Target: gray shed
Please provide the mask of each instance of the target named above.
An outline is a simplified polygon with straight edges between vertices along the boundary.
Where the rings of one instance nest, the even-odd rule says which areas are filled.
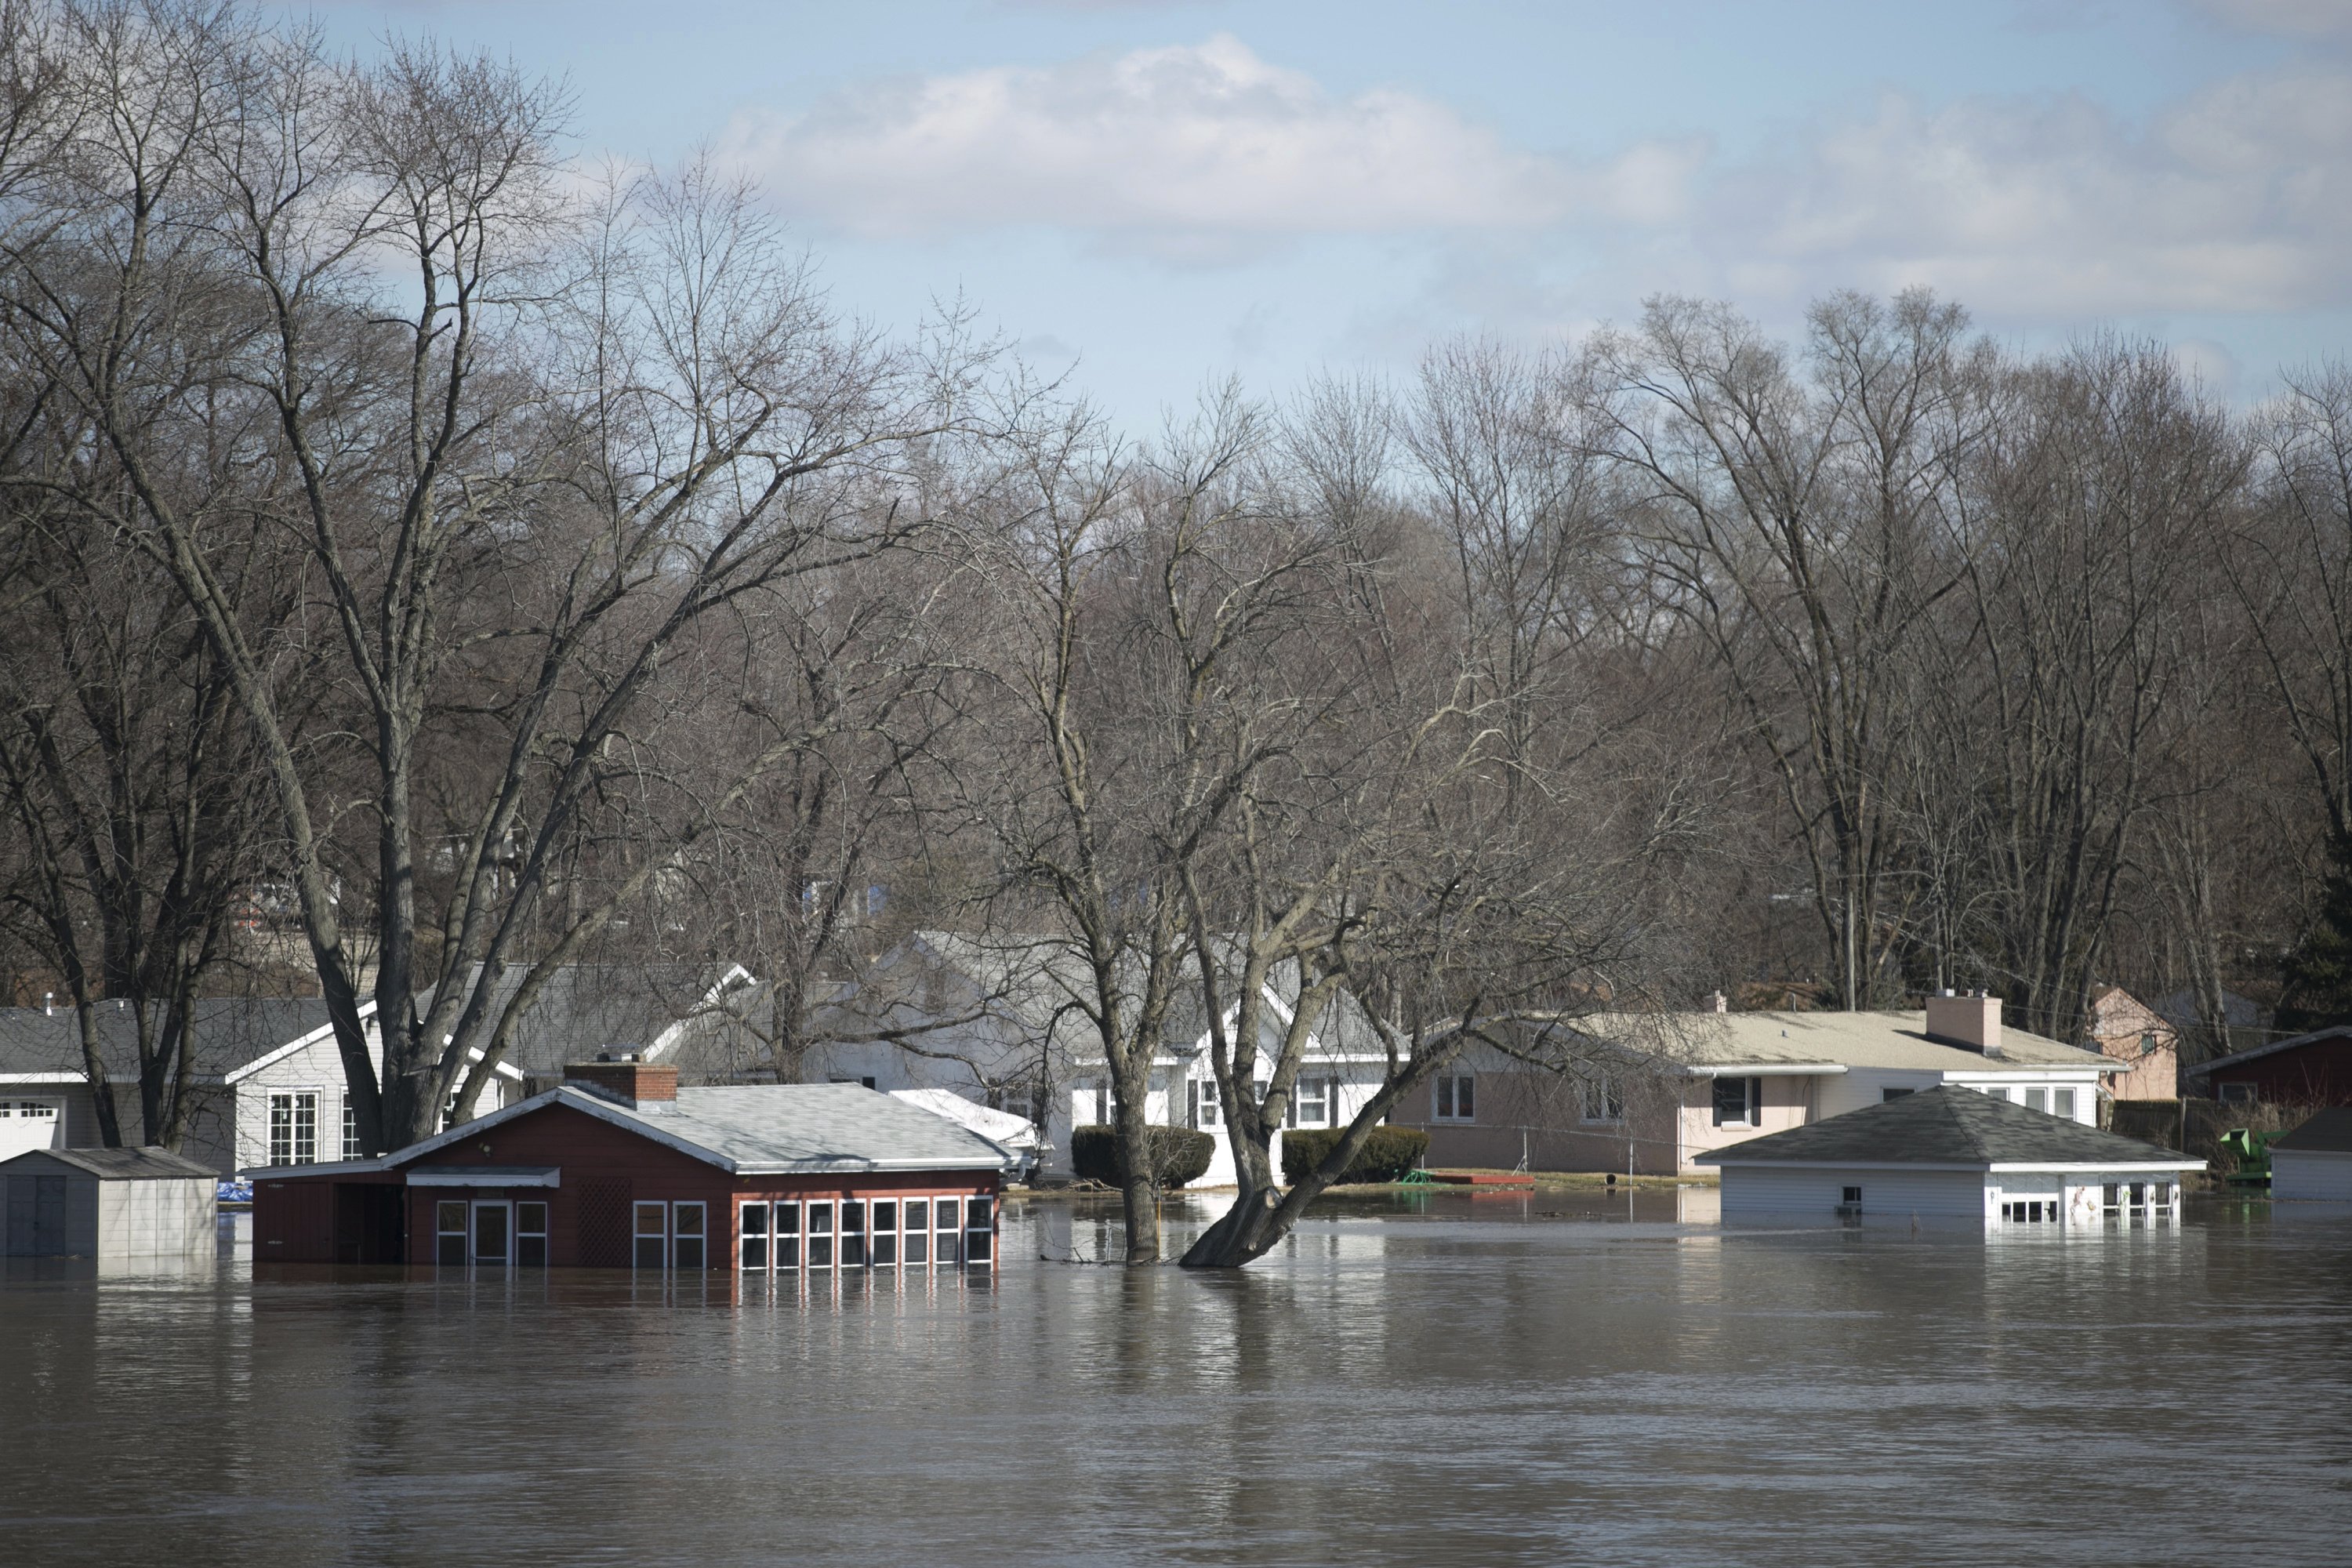
[[[209,1168],[162,1148],[54,1149],[29,1152],[0,1163],[0,1188],[5,1188],[6,1257],[84,1257],[108,1263],[211,1256],[215,1245],[217,1174]]]

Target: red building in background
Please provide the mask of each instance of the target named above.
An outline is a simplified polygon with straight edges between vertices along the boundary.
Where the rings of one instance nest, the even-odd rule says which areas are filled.
[[[1013,1155],[959,1123],[854,1084],[678,1089],[675,1067],[624,1059],[571,1065],[563,1085],[381,1159],[253,1171],[255,1261],[381,1263],[779,1272],[994,1266],[997,1195]]]
[[[2221,1057],[2189,1069],[2189,1079],[2222,1103],[2262,1103],[2295,1106],[2352,1106],[2352,1026],[2336,1026]]]

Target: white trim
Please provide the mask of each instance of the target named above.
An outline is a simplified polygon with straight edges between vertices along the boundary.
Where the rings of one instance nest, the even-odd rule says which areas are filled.
[[[2203,1161],[2110,1163],[2098,1161],[2008,1163],[1990,1163],[1912,1161],[1872,1161],[1832,1159],[1739,1158],[1735,1145],[1725,1150],[1706,1152],[1696,1156],[1694,1163],[1758,1169],[1779,1168],[1821,1170],[1850,1169],[1969,1171],[1993,1173],[2053,1173],[2080,1174],[2200,1170],[2206,1166]]]
[[[233,1086],[260,1070],[284,1060],[298,1052],[333,1038],[333,1024],[330,1022],[225,1074],[217,1080],[225,1085]],[[518,1082],[523,1079],[521,1070],[502,1060],[494,1070],[498,1075]],[[377,1004],[371,1000],[361,1005],[358,1015],[362,1026],[374,1016]],[[479,1063],[484,1054],[480,1047],[469,1047],[468,1063]]]
[[[1855,1070],[1844,1065],[1826,1063],[1776,1065],[1719,1064],[1684,1064],[1680,1069],[1683,1076],[1700,1079],[1713,1079],[1725,1076],[1751,1077],[1841,1076]],[[1931,1072],[1937,1069],[1864,1069]]]
[[[47,1085],[87,1085],[87,1077],[85,1073],[68,1071],[53,1072],[0,1072],[0,1084],[10,1085],[26,1084]]]
[[[561,1186],[561,1167],[532,1168],[526,1170],[509,1167],[483,1167],[471,1170],[461,1167],[444,1167],[426,1170],[412,1170],[406,1173],[404,1184],[411,1187],[530,1187],[553,1188]]]
[[[709,1016],[725,994],[741,984],[757,984],[757,977],[739,964],[730,964],[728,969],[704,994],[697,1006],[682,1017],[672,1020],[641,1053],[641,1060],[654,1061],[677,1044],[688,1026]]]

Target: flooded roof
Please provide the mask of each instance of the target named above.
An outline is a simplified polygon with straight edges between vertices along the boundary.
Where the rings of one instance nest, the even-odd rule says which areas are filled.
[[[2303,1122],[2284,1137],[2269,1145],[2273,1150],[2326,1152],[2352,1152],[2352,1107],[2337,1107],[2320,1110]]]
[[[1699,1163],[1903,1164],[1984,1167],[2016,1165],[2080,1168],[2158,1165],[2181,1169],[2201,1169],[2204,1161],[2011,1102],[1963,1086],[1945,1086],[1865,1107],[1794,1129],[1746,1141],[1696,1156]]]
[[[1875,1012],[1683,1013],[1654,1015],[1597,1015],[1578,1021],[1575,1027],[1596,1037],[1693,1067],[1832,1065],[1853,1068],[1992,1073],[2017,1068],[2114,1068],[2108,1058],[2013,1027],[2003,1026],[2001,1056],[1990,1058],[1969,1048],[1943,1043],[1927,1035],[1924,1012]]]

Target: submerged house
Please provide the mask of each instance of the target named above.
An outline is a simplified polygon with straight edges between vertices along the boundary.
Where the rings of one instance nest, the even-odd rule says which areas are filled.
[[[2352,1107],[2335,1107],[2320,1110],[2269,1147],[2271,1177],[2270,1194],[2273,1201],[2306,1201],[2352,1204]]]
[[[720,1269],[766,1274],[994,1266],[997,1196],[1013,1155],[991,1140],[920,1108],[856,1085],[770,1085],[680,1089],[676,1066],[627,1059],[572,1064],[563,1084],[385,1157],[299,1169],[254,1171],[253,1255],[257,1262],[432,1263],[448,1267],[592,1267],[689,1272]]]
[[[1963,1219],[1997,1226],[2096,1224],[2108,1217],[2163,1217],[2178,1215],[2181,1174],[2205,1166],[2199,1160],[1963,1088],[1936,1088],[1702,1153],[1697,1163],[1720,1170],[1722,1217],[1821,1216]]]
[[[2337,1025],[2243,1049],[2189,1068],[2188,1078],[2203,1092],[2225,1105],[2352,1106],[2352,1025]]]
[[[10,1258],[75,1258],[94,1259],[102,1273],[178,1267],[212,1258],[216,1251],[216,1175],[210,1168],[158,1148],[37,1149],[0,1161],[0,1213],[5,1215],[5,1255]]]
[[[1922,1012],[1811,1012],[1599,1015],[1536,1026],[1565,1033],[1541,1053],[1575,1058],[1565,1077],[1485,1047],[1473,1047],[1432,1083],[1426,1100],[1391,1118],[1429,1131],[1432,1164],[1695,1174],[1706,1152],[1935,1088],[1953,1086],[2095,1128],[2103,1078],[2121,1068],[2105,1056],[2005,1026],[1997,996],[1931,996]]]

